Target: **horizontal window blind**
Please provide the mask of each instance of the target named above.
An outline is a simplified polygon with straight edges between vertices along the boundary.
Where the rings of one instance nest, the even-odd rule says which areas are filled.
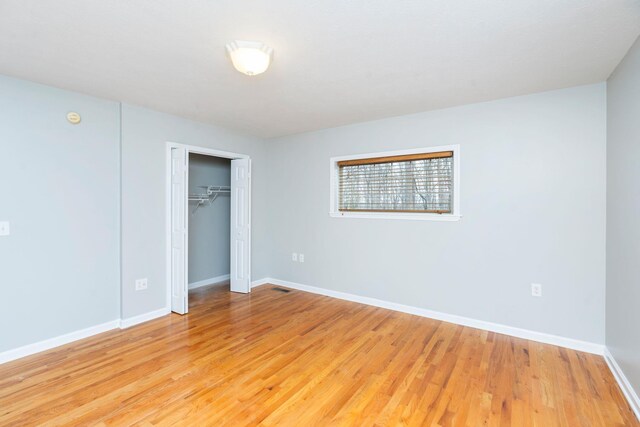
[[[453,197],[453,151],[429,153],[341,161],[337,163],[339,170],[339,211],[409,212],[438,213],[451,213]]]

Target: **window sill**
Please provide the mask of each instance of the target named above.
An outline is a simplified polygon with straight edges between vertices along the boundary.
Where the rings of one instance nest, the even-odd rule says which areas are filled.
[[[431,221],[442,221],[447,222],[458,221],[461,219],[461,215],[451,214],[441,214],[419,213],[401,213],[397,212],[393,213],[377,212],[330,212],[329,215],[335,218],[349,218],[372,219],[410,220]]]

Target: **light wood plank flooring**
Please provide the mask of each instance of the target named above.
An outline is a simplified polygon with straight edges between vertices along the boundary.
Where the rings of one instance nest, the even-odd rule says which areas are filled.
[[[114,331],[0,366],[0,426],[48,425],[131,425],[242,426],[249,425],[282,426],[346,425],[365,426],[425,425],[430,426],[639,426],[602,357],[382,309],[296,291],[282,293],[265,284],[250,295],[232,294],[222,287],[207,287],[192,291],[190,315],[171,315],[122,331]]]

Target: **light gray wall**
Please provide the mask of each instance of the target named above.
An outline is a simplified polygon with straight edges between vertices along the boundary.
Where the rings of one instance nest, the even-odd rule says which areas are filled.
[[[606,112],[604,83],[376,121],[275,139],[268,142],[269,174],[270,276],[276,278],[592,342],[604,343],[605,249],[605,196]],[[332,156],[443,145],[461,144],[461,222],[438,222],[337,218],[329,218],[329,160]],[[531,297],[531,282],[543,284],[543,298]],[[305,264],[291,262],[291,252],[305,253]]]
[[[11,221],[11,235],[0,239],[0,290],[2,294],[0,316],[0,352],[113,320],[118,319],[120,310],[119,293],[119,107],[116,103],[11,78],[0,76],[0,220]],[[78,111],[82,117],[81,124],[73,126],[66,121],[68,111]]]
[[[7,77],[0,77],[0,221],[11,221],[12,236],[0,237],[0,286],[5,304],[0,312],[0,352],[118,319],[131,317],[166,307],[167,288],[165,261],[165,153],[167,140],[251,155],[253,162],[252,212],[253,277],[266,277],[267,260],[259,255],[266,249],[266,173],[264,141],[212,126],[148,110]],[[72,126],[65,118],[68,111],[78,111],[82,116],[81,125]],[[149,289],[137,293],[134,289],[134,279],[149,278]]]
[[[252,277],[257,279],[267,274],[267,259],[263,254],[267,251],[266,200],[266,158],[264,141],[255,137],[243,136],[225,129],[134,106],[123,104],[122,133],[122,315],[125,319],[166,307],[167,280],[166,275],[166,189],[166,141],[188,144],[249,155],[252,159]],[[139,278],[148,278],[148,289],[135,292],[135,280]]]
[[[189,225],[189,284],[229,274],[230,270],[230,196],[226,193],[217,197],[211,205],[204,204],[195,210],[198,202],[189,202]],[[189,194],[201,194],[207,191],[200,186],[216,185],[221,186],[229,186],[231,171],[229,159],[200,155],[191,153],[189,157]]]
[[[607,247],[606,344],[637,393],[640,394],[640,334],[638,330],[640,323],[640,143],[640,41],[636,41],[626,57],[607,82],[608,129],[607,134]]]
[[[605,84],[600,84],[396,118],[299,135],[268,142],[215,127],[129,105],[122,105],[122,130],[117,103],[0,76],[0,145],[0,220],[12,221],[12,236],[0,238],[0,281],[7,304],[2,312],[0,352],[118,318],[120,295],[123,319],[166,307],[166,257],[165,144],[167,140],[247,154],[252,157],[253,278],[274,277],[595,342],[604,342]],[[456,143],[462,146],[462,221],[453,223],[336,219],[328,217],[330,156]],[[70,110],[80,111],[83,124],[71,127],[63,117]],[[529,282],[542,282],[544,295],[540,300],[530,297]],[[148,277],[149,290],[136,292],[133,280]],[[289,261],[293,250],[307,255],[304,265]],[[119,169],[121,173],[121,211],[118,215]],[[121,240],[120,267],[117,241]]]

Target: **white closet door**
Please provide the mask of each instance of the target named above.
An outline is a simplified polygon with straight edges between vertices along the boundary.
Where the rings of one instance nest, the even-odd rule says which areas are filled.
[[[246,293],[250,292],[250,266],[251,268],[250,258],[250,159],[237,159],[231,161],[231,215],[230,238],[231,246],[230,287],[231,291],[236,292]]]
[[[171,308],[173,312],[184,314],[188,313],[187,248],[187,205],[188,155],[185,148],[171,148],[171,155],[171,269]]]

